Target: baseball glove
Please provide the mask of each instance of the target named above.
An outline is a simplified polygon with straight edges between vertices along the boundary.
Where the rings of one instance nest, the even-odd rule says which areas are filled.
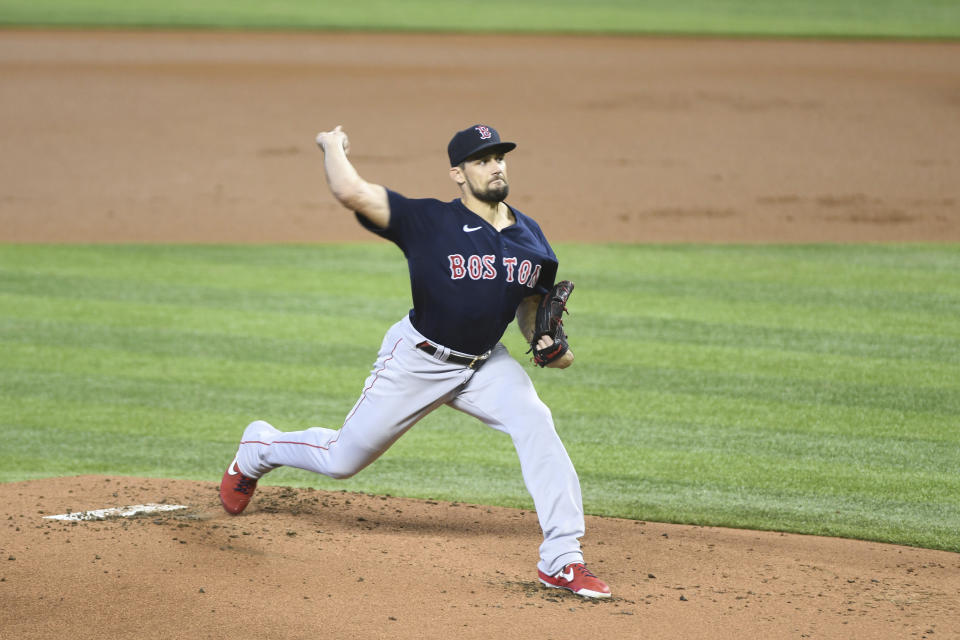
[[[555,284],[548,293],[544,295],[537,309],[531,345],[531,350],[534,362],[542,368],[560,358],[568,351],[569,347],[563,327],[562,316],[566,309],[566,304],[575,286],[571,281],[564,280]],[[537,344],[541,336],[549,335],[553,340],[553,344],[543,349],[538,349]]]

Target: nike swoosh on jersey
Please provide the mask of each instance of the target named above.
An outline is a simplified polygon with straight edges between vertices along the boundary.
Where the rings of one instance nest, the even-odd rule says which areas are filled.
[[[464,232],[470,233],[471,232],[478,230],[482,228],[481,226],[473,227],[469,227],[469,226],[465,224],[462,228]]]

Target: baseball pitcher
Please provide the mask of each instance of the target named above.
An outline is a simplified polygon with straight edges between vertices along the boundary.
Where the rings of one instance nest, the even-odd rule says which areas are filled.
[[[505,155],[517,146],[501,140],[495,128],[477,124],[456,133],[448,143],[449,175],[461,193],[455,200],[412,199],[362,178],[349,160],[350,142],[340,126],[318,134],[316,140],[324,155],[324,169],[331,193],[370,231],[397,244],[407,259],[414,308],[386,332],[376,360],[359,398],[339,429],[317,428],[283,433],[263,421],[255,421],[244,430],[236,457],[223,474],[219,498],[228,512],[239,515],[249,503],[259,478],[276,467],[292,466],[336,478],[349,478],[374,461],[419,420],[443,404],[463,412],[512,437],[526,487],[532,497],[543,533],[537,576],[543,584],[593,598],[610,597],[610,588],[585,567],[579,539],[584,535],[584,517],[578,476],[555,429],[550,411],[539,398],[526,371],[499,341],[515,317],[537,365],[563,369],[574,361],[561,320],[574,285],[568,281],[556,282],[558,259],[536,222],[505,202],[509,192]]]

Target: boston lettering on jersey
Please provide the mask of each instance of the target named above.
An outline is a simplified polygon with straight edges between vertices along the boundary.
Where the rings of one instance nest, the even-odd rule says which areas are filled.
[[[413,302],[409,318],[419,332],[434,342],[465,353],[480,354],[493,347],[500,339],[514,317],[520,301],[531,294],[543,294],[553,285],[557,270],[557,258],[536,222],[512,207],[517,223],[499,231],[465,207],[459,199],[448,202],[432,199],[411,199],[389,190],[390,222],[386,229],[380,229],[358,214],[358,219],[366,228],[398,245],[407,257]]]
[[[482,256],[472,255],[465,257],[459,253],[448,256],[450,268],[450,277],[455,280],[464,278],[468,276],[473,280],[486,279],[494,279],[498,277],[498,272],[496,268],[496,255],[490,254]],[[520,284],[532,289],[538,281],[541,269],[541,264],[533,265],[530,260],[522,260],[518,265],[516,281]],[[503,257],[502,261],[507,282],[514,282],[514,271],[518,264],[518,259],[514,257]]]

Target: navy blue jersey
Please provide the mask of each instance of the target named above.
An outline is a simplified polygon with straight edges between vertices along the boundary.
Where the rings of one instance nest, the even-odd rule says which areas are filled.
[[[522,298],[537,293],[543,294],[553,285],[558,265],[555,254],[535,221],[511,207],[516,223],[499,231],[465,206],[459,199],[448,202],[432,199],[410,199],[388,189],[390,220],[387,229],[380,229],[358,214],[358,219],[366,228],[398,245],[408,259],[413,305],[409,315],[413,326],[427,338],[443,346],[469,354],[483,354],[497,343],[514,317]]]

